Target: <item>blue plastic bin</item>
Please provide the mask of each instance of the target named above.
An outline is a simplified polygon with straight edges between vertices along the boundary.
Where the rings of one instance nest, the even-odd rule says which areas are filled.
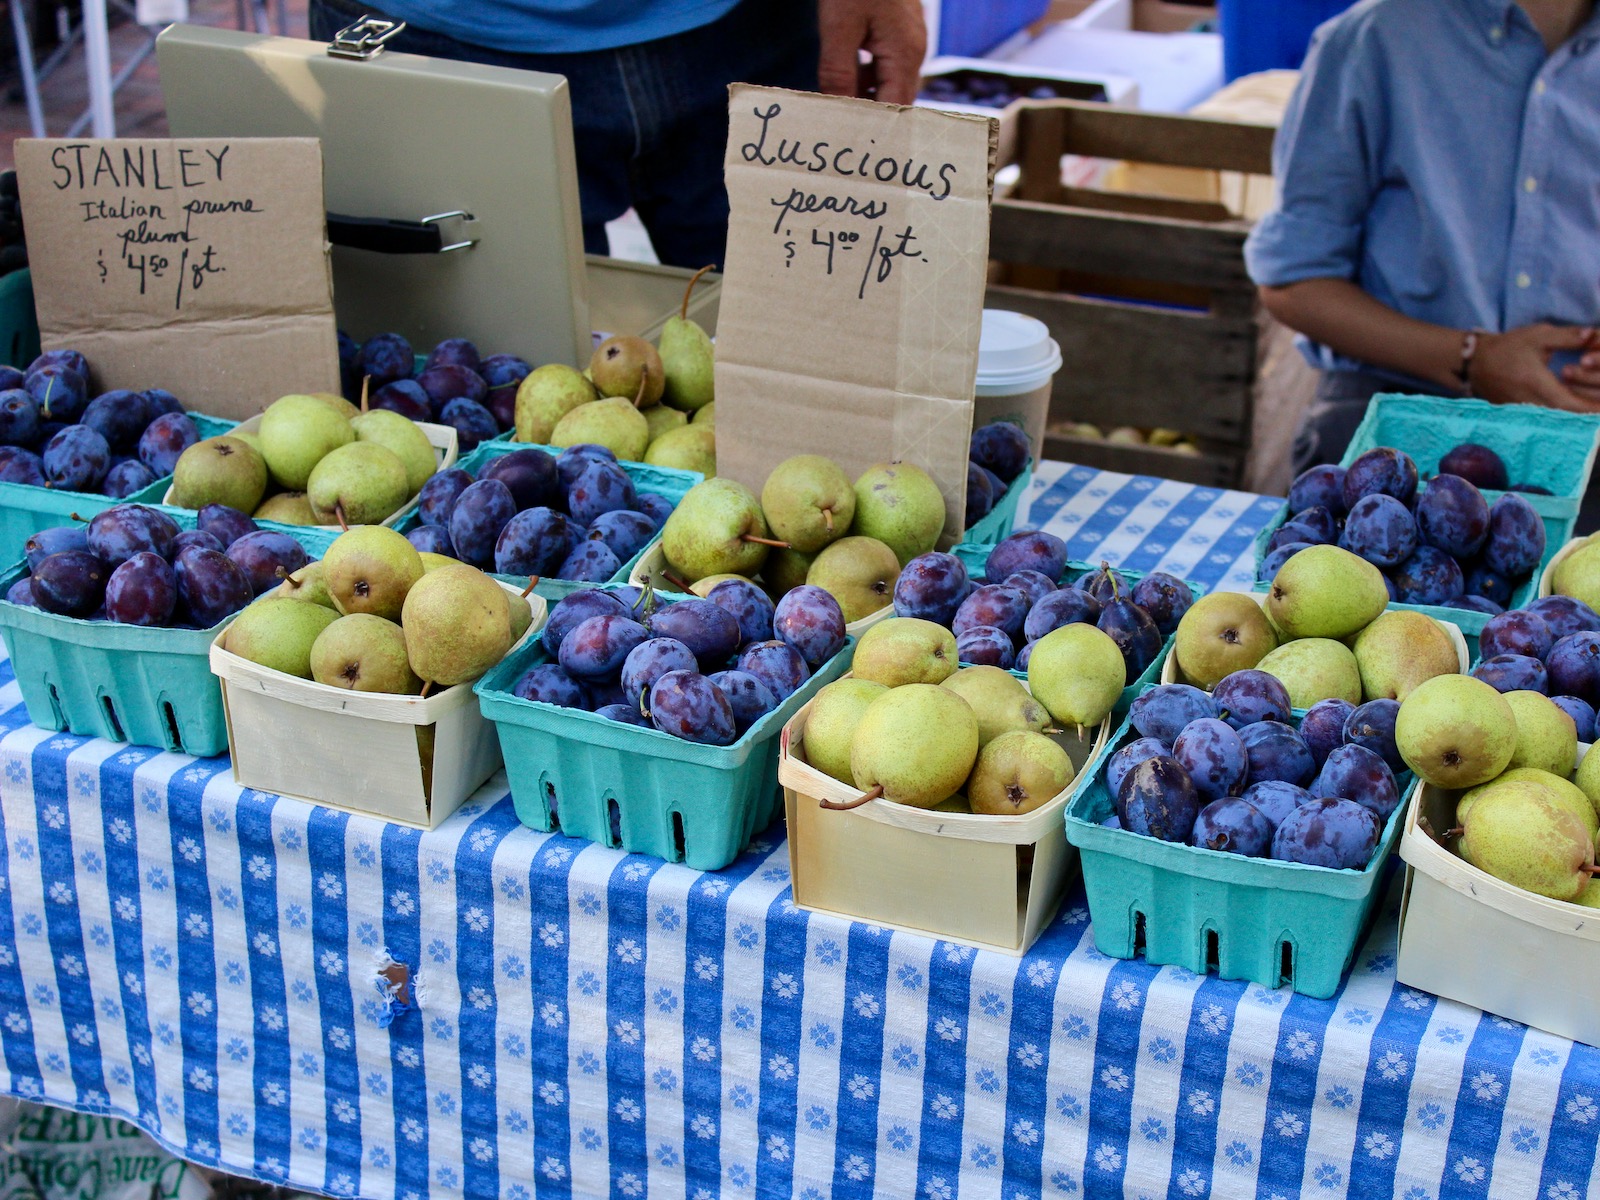
[[[1225,78],[1230,82],[1241,76],[1274,69],[1297,69],[1302,65],[1313,33],[1319,25],[1350,7],[1352,0],[1219,0],[1219,21],[1223,44]]]
[[[942,56],[981,57],[1011,36],[1044,16],[1049,8],[1048,0],[944,0],[940,7],[937,53]]]

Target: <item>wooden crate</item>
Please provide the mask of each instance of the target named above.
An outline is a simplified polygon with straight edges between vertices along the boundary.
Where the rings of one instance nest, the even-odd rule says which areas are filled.
[[[1191,457],[1156,448],[1046,435],[1046,454],[1115,470],[1152,473],[1223,486],[1240,484],[1251,437],[1257,371],[1264,328],[1242,253],[1250,226],[1219,203],[1148,194],[1103,192],[1066,186],[1060,178],[1063,155],[1270,175],[1273,128],[1266,126],[1059,101],[1018,103],[1007,110],[1001,152],[1020,167],[1019,181],[993,207],[990,254],[994,264],[985,305],[1028,313],[1044,321],[1061,346],[1066,365],[1056,376],[1051,407],[1052,426],[1084,421],[1103,427],[1173,428],[1192,436],[1202,453]]]

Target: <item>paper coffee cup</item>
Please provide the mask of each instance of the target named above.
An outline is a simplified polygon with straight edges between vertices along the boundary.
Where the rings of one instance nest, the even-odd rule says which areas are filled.
[[[998,420],[1009,420],[1023,428],[1029,440],[1035,462],[1042,458],[1053,378],[1063,361],[1060,349],[1044,323],[1025,314],[986,308],[983,312],[975,387],[974,428]]]

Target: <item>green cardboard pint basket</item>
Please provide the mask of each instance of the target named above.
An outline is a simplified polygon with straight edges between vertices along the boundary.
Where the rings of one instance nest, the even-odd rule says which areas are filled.
[[[700,473],[636,462],[618,462],[639,491],[663,496],[676,506],[693,486],[704,478]],[[573,592],[608,585],[625,584],[633,568],[647,551],[659,542],[659,531],[609,579],[600,583],[541,578],[534,590],[552,605]],[[495,458],[524,449],[537,449],[554,456],[561,454],[561,447],[498,440],[484,442],[453,465],[468,472],[476,479],[485,466]],[[414,504],[394,526],[399,532],[406,533],[420,525],[419,508]]]
[[[0,627],[31,722],[37,727],[208,757],[226,751],[228,742],[220,686],[209,665],[210,645],[233,616],[208,629],[145,627],[67,617],[0,599]],[[261,528],[289,534],[318,559],[336,536],[325,531],[263,522]],[[185,529],[195,528],[195,512],[154,505]],[[0,578],[0,598],[28,571],[25,562],[16,564]]]
[[[23,558],[26,540],[44,529],[72,523],[73,514],[87,519],[120,503],[138,503],[160,507],[173,478],[169,474],[122,500],[96,493],[86,493],[0,480],[0,563]],[[193,419],[203,440],[225,434],[238,423],[193,412],[187,414]]]
[[[824,686],[847,672],[853,655],[854,639],[815,671],[803,686],[726,747],[697,744],[654,729],[620,723],[587,711],[521,699],[511,691],[526,670],[551,660],[540,639],[532,639],[474,685],[484,716],[496,724],[516,814],[524,825],[685,864],[696,870],[714,871],[729,865],[782,809],[782,794],[778,782],[779,736],[786,722]]]
[[[1363,870],[1341,870],[1233,854],[1169,842],[1100,824],[1116,810],[1104,776],[1110,756],[1140,735],[1127,720],[1097,764],[1093,780],[1072,798],[1066,814],[1067,838],[1079,851],[1096,948],[1111,957],[1127,959],[1141,955],[1151,964],[1180,966],[1200,975],[1214,971],[1221,979],[1246,980],[1271,989],[1288,983],[1295,992],[1321,999],[1332,997],[1354,956],[1381,890],[1382,872],[1403,828],[1412,776],[1397,776],[1402,798],[1384,827],[1371,860]]]

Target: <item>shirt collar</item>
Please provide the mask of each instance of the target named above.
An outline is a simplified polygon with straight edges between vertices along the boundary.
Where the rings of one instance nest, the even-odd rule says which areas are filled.
[[[1502,44],[1509,33],[1511,24],[1519,15],[1517,11],[1520,7],[1516,0],[1468,0],[1468,6],[1482,25],[1481,35],[1492,44]],[[1571,41],[1583,38],[1592,41],[1600,34],[1600,1],[1592,7],[1589,17],[1572,36]],[[1527,19],[1524,12],[1522,19]]]

